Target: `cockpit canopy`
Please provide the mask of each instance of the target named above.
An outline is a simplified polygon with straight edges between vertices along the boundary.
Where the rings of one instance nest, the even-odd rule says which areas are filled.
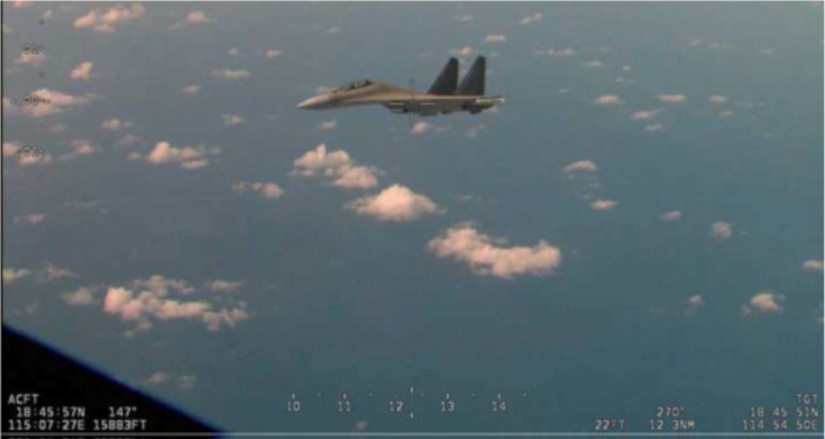
[[[373,82],[369,80],[366,79],[354,81],[342,86],[337,89],[339,91],[346,91],[358,89],[371,85]]]

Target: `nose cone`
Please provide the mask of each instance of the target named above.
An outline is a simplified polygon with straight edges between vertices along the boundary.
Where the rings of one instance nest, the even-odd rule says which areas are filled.
[[[305,100],[301,102],[297,105],[297,108],[302,109],[321,109],[329,102],[329,98],[325,95],[318,95]]]

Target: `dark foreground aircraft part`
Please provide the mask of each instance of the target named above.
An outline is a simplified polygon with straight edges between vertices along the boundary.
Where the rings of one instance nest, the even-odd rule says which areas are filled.
[[[214,438],[221,437],[219,430],[174,408],[125,385],[3,324],[2,328],[3,406],[4,418],[2,432],[4,437],[15,437],[14,433],[25,433],[30,439],[32,434],[74,434],[91,433],[132,434],[136,437],[144,433],[162,434],[173,433],[176,438],[187,437]]]

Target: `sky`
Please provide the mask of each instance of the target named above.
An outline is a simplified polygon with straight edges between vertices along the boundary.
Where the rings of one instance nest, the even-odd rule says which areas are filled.
[[[797,395],[823,390],[823,3],[776,3],[45,3],[3,2],[3,321],[96,368],[231,432],[312,431],[594,431],[596,419],[624,419],[626,431],[649,431],[660,407],[679,407],[700,432],[740,432],[752,406],[787,407],[796,429]],[[507,103],[484,113],[410,119],[377,106],[323,111],[298,110],[297,103],[325,89],[365,77],[426,90],[451,55],[460,59],[462,75],[477,54],[487,56],[487,93],[506,95]],[[40,98],[37,104],[19,105],[25,96]]]

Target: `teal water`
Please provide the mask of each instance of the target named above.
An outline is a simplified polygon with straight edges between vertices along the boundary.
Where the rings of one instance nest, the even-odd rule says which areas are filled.
[[[77,278],[39,283],[30,278],[4,285],[4,320],[106,371],[232,431],[352,431],[364,420],[369,431],[593,431],[595,418],[626,419],[628,431],[648,431],[659,406],[682,406],[701,431],[740,432],[752,405],[798,407],[797,393],[823,393],[822,273],[801,270],[806,259],[823,260],[822,4],[569,4],[345,3],[145,4],[146,15],[106,33],[73,28],[73,21],[99,4],[44,4],[25,9],[3,8],[12,32],[3,36],[4,98],[45,86],[66,93],[100,95],[94,103],[41,119],[5,115],[3,141],[35,141],[54,154],[55,161],[41,168],[20,166],[4,156],[3,266],[36,270],[47,262],[72,270]],[[375,107],[327,113],[297,111],[294,105],[321,87],[367,76],[425,88],[453,50],[465,45],[489,56],[488,91],[509,96],[497,114],[427,118],[437,129],[419,136],[408,134],[408,120]],[[251,317],[230,330],[210,332],[199,321],[156,321],[151,330],[124,337],[135,325],[102,312],[104,290],[156,274],[189,281],[201,296],[221,301],[199,287],[209,279],[243,280],[243,287],[229,299],[246,301]],[[425,248],[443,229],[471,220],[479,231],[525,247],[544,240],[562,250],[562,265],[554,275],[505,279],[477,275],[464,263],[437,258]],[[381,168],[380,186],[368,191],[338,189],[321,180],[289,176],[293,160],[320,143],[349,152],[358,163]],[[397,182],[427,196],[447,211],[408,223],[384,223],[342,208],[347,202]],[[128,152],[147,153],[163,139],[177,145],[219,146],[223,152],[206,168],[193,171],[126,160]],[[35,38],[47,42],[46,80],[38,79],[32,67],[13,63],[20,43]],[[286,191],[277,201],[237,195],[229,187],[239,180],[274,181]],[[741,307],[762,290],[786,296],[782,313],[742,315]],[[595,190],[565,177],[563,166],[585,158],[598,164]],[[101,121],[113,117],[133,121],[138,144],[117,147],[118,134],[100,130]],[[77,139],[91,139],[103,152],[69,161],[55,160]],[[82,286],[96,287],[94,306],[68,307],[59,296]],[[156,371],[197,377],[192,389],[146,383]],[[209,72],[225,68],[250,70],[252,78],[236,82],[218,82]],[[215,23],[169,29],[194,9],[205,10]],[[67,73],[82,60],[93,61],[97,75],[84,82],[70,80]],[[590,210],[584,194],[618,201],[614,211]],[[708,236],[715,221],[732,223],[732,238],[719,241]],[[598,107],[592,100],[611,93],[622,97],[622,106]],[[48,214],[41,225],[22,224],[13,218],[35,212]],[[686,316],[681,303],[698,293],[705,305]],[[571,57],[536,56],[536,50],[573,48]],[[221,124],[221,114],[241,114],[246,122],[229,128]],[[661,109],[651,121],[630,120],[639,109]],[[658,94],[685,94],[682,105],[659,102]],[[203,86],[200,95],[186,98],[179,90],[192,83]],[[678,208],[681,220],[663,223],[658,215]],[[337,413],[343,391],[352,402],[350,413]],[[51,135],[37,125],[66,124],[65,131]],[[284,52],[273,60],[254,54],[270,47]],[[487,34],[506,34],[500,46],[482,42]],[[293,392],[303,408],[297,413],[285,410]],[[37,16],[50,7],[55,15],[38,29]],[[100,206],[82,210],[65,204],[99,200]],[[447,391],[459,410],[441,413]],[[539,11],[543,20],[523,26],[518,21]],[[323,132],[317,124],[334,118],[339,127]],[[706,102],[714,93],[729,98],[723,105]],[[500,393],[508,410],[491,412]],[[486,125],[475,139],[465,134],[477,124]],[[658,122],[665,130],[650,134],[643,126]],[[405,402],[399,413],[389,412],[390,401]],[[581,65],[599,59],[601,69]]]

